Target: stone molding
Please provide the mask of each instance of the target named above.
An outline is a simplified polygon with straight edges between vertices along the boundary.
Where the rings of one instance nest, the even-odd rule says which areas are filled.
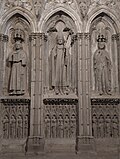
[[[62,104],[60,105],[65,104],[67,104],[65,105],[70,104],[77,104],[78,103],[78,99],[72,99],[58,98],[46,98],[48,99],[44,99],[43,102],[46,106],[48,104],[52,105],[57,104],[57,105]]]
[[[91,104],[94,105],[118,105],[120,102],[120,98],[91,98]]]
[[[0,98],[1,102],[5,104],[14,103],[30,103],[30,98],[14,98],[16,97],[12,98],[8,97],[7,99],[7,97],[3,98],[4,97]]]

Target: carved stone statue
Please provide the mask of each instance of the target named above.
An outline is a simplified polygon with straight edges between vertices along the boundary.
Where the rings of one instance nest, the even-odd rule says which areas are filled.
[[[64,138],[69,138],[70,134],[70,125],[69,116],[66,115],[64,121]]]
[[[16,120],[14,116],[12,114],[10,121],[10,137],[12,138],[16,138]]]
[[[95,80],[95,89],[97,93],[98,91],[100,95],[107,94],[107,95],[111,95],[111,61],[109,55],[109,53],[105,50],[105,46],[106,38],[105,39],[104,35],[99,35],[97,40],[98,44],[98,49],[95,51],[93,59],[94,70]]]
[[[9,137],[9,120],[7,116],[5,116],[3,120],[3,138],[8,139]]]
[[[52,79],[52,88],[54,88],[56,94],[68,94],[69,90],[69,75],[68,77],[69,69],[69,53],[67,48],[66,50],[65,44],[65,40],[62,32],[61,34],[57,35],[56,39],[56,43],[54,49],[53,47],[51,51],[52,65],[52,75],[51,73]]]
[[[118,137],[119,135],[119,126],[118,117],[117,116],[113,116],[112,121],[112,136],[114,137]]]
[[[59,116],[58,123],[58,136],[59,138],[63,138],[64,134],[64,122],[62,116]]]
[[[97,118],[94,114],[92,121],[92,123],[93,127],[92,125],[93,132],[93,136],[96,137],[98,136],[97,132],[98,134],[98,123]]]
[[[106,118],[105,122],[106,124],[106,128],[105,126],[106,130],[106,134],[105,132],[106,136],[107,137],[111,137],[111,117],[108,115]]]
[[[45,136],[46,138],[50,138],[50,117],[47,115],[45,119]]]
[[[103,138],[105,135],[104,120],[104,118],[101,114],[99,118],[98,129],[98,137]]]
[[[24,137],[27,137],[28,135],[28,116],[26,115],[24,119]]]
[[[14,43],[14,48],[13,52],[9,54],[8,61],[10,65],[10,71],[9,82],[8,89],[9,95],[24,95],[26,92],[26,62],[27,64],[26,54],[23,50],[22,43],[24,41],[22,33],[23,34],[24,34],[22,30],[18,29],[15,30]]]
[[[57,134],[56,136],[57,133],[56,126],[56,117],[54,116],[52,117],[51,128],[51,136],[52,138],[56,138]]]
[[[23,124],[22,117],[20,116],[18,116],[17,123],[17,136],[18,138],[22,138],[23,136]]]

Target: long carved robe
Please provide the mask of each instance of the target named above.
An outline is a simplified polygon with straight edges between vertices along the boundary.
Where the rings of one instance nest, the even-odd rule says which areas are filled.
[[[94,66],[95,82],[95,87],[96,91],[97,91],[101,94],[109,94],[111,90],[111,61],[107,51],[98,49],[95,53],[94,56]]]
[[[13,94],[21,95],[19,94],[24,94],[26,89],[26,54],[23,50],[20,50],[16,51],[13,53],[9,55],[8,60],[10,62],[11,66],[10,76],[9,83],[9,93],[15,95]]]
[[[57,44],[59,45],[57,45],[52,49],[50,55],[50,59],[48,60],[51,60],[50,64],[51,64],[50,68],[51,72],[50,70],[51,76],[50,74],[51,78],[50,76],[51,82],[51,88],[54,87],[57,93],[64,93],[64,91],[69,85],[69,74],[68,76],[69,72],[69,56],[68,52],[62,43],[62,45]]]

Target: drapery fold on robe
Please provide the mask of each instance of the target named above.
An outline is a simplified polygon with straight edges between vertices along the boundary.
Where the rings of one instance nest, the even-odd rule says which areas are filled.
[[[9,82],[9,93],[12,94],[24,94],[26,89],[26,62],[27,64],[26,59],[26,53],[22,50],[18,50],[20,51],[17,51],[9,55],[8,60],[8,61],[11,65],[10,77]]]

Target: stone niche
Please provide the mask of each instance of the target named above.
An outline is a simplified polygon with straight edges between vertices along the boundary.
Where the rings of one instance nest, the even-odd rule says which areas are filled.
[[[30,32],[31,33],[30,29],[30,25],[26,18],[23,16],[17,13],[10,18],[4,28],[4,33],[8,36],[8,40],[4,47],[2,54],[3,54],[3,59],[2,63],[4,63],[3,84],[3,89],[0,91],[2,92],[1,99],[1,131],[2,129],[1,136],[2,140],[1,144],[1,148],[2,152],[23,152],[25,149],[25,144],[30,132],[29,127],[30,129],[30,96],[29,98],[30,90],[30,70],[29,72],[30,64],[29,47],[28,42]]]
[[[104,13],[102,13],[96,17],[92,22],[90,30],[91,38],[91,42],[90,40],[91,46],[91,86],[92,96],[106,96],[110,97],[111,95],[114,96],[118,95],[119,91],[118,76],[118,49],[117,44],[118,46],[117,37],[117,30],[115,26],[111,23],[112,19]],[[103,47],[101,46],[104,45]]]
[[[45,47],[44,62],[44,81],[43,86],[44,92],[43,96],[44,110],[44,131],[46,143],[46,149],[52,151],[54,146],[54,150],[60,150],[62,147],[59,146],[59,142],[63,145],[63,149],[69,148],[70,151],[70,144],[72,148],[75,151],[75,146],[77,123],[77,111],[78,107],[77,102],[78,102],[77,91],[77,51],[75,38],[76,32],[76,28],[74,22],[68,15],[61,11],[51,16],[48,20],[45,26],[44,30],[46,37]],[[52,142],[53,147],[50,146]]]
[[[119,68],[118,66],[119,60],[118,40],[117,35],[118,37],[118,32],[115,25],[113,27],[113,20],[109,16],[104,13],[102,13],[99,15],[92,21],[90,30],[91,36],[91,93],[92,123],[92,132],[93,136],[97,139],[102,139],[119,138]]]

